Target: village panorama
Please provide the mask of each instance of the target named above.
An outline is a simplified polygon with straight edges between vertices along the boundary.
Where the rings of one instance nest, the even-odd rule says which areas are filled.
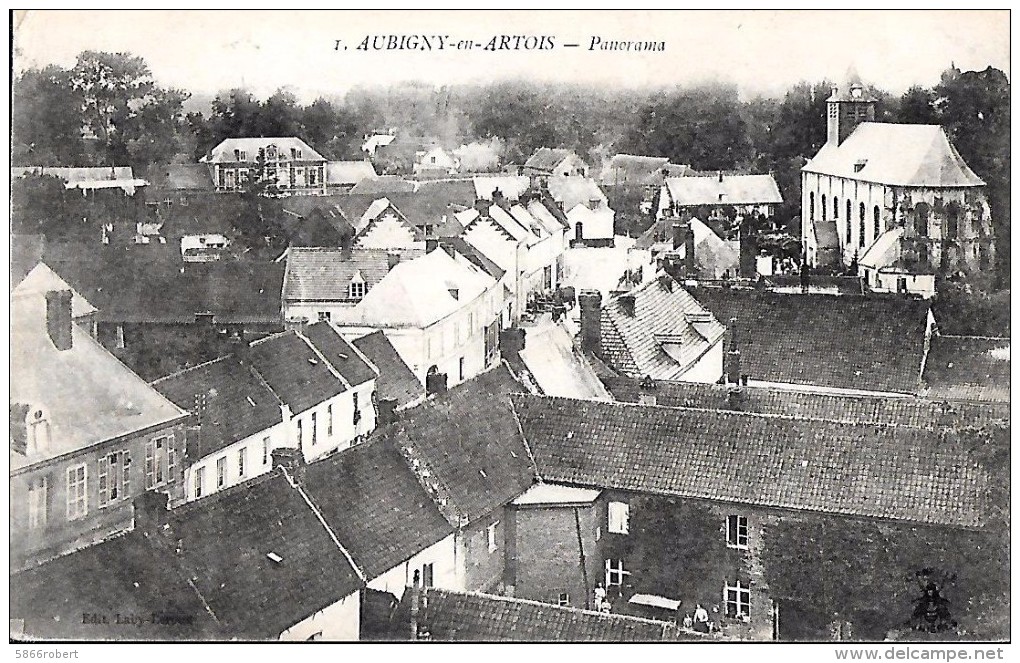
[[[945,65],[941,77],[899,90],[882,89],[857,62],[770,96],[749,94],[726,82],[643,88],[505,80],[477,84],[383,83],[305,102],[286,89],[262,96],[241,86],[206,96],[167,85],[140,55],[85,50],[68,64],[24,67],[12,82],[10,485],[10,620],[12,641],[43,643],[77,641],[866,642],[999,642],[1010,639],[1009,492],[1009,81],[1003,71]]]

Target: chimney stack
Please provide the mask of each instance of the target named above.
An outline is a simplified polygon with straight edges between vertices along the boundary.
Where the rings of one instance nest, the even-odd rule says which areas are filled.
[[[415,570],[413,574],[413,579],[411,584],[407,589],[410,595],[410,630],[411,640],[418,640],[419,631],[420,599],[421,601],[420,590],[420,570]]]
[[[70,350],[73,346],[71,291],[66,290],[48,291],[46,295],[46,317],[47,331],[51,341],[56,349],[62,351]]]
[[[727,387],[726,405],[727,409],[737,411],[742,410],[743,392],[741,386],[738,384],[734,385],[732,384]]]
[[[484,216],[488,214],[489,208],[492,202],[481,198],[477,198],[474,204],[474,208],[480,215]]]
[[[581,325],[581,344],[583,349],[590,352],[596,356],[602,356],[601,337],[601,293],[597,290],[583,289],[578,294],[578,302],[580,309]]]
[[[741,364],[740,351],[736,343],[737,329],[736,331],[737,319],[731,317],[729,326],[730,340],[729,348],[726,359],[726,375],[727,383],[736,385],[740,383],[741,369]]]
[[[391,270],[400,262],[401,256],[399,252],[393,251],[387,252],[387,261],[388,269]]]
[[[684,244],[685,248],[684,271],[685,278],[694,278],[698,275],[696,273],[695,248],[695,240],[692,226],[689,221],[685,224]]]
[[[685,240],[684,227],[682,223],[676,222],[672,224],[672,246],[673,250],[677,250],[682,245],[684,245]]]
[[[293,483],[299,485],[302,483],[305,466],[303,454],[299,448],[287,447],[280,447],[271,450],[272,465],[273,469],[286,473],[291,479]]]
[[[718,182],[721,183],[723,182],[723,172],[724,171],[720,170],[718,172]]]
[[[439,237],[426,237],[425,244],[425,252],[430,253],[435,250],[439,247]]]

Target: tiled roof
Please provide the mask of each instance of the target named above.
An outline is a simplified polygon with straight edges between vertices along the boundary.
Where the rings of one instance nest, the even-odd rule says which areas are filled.
[[[432,487],[434,496],[445,501],[440,507],[451,521],[463,515],[473,522],[521,495],[534,481],[534,470],[507,395],[523,389],[504,365],[473,378],[407,411],[404,417],[381,433],[401,450],[419,472],[427,471],[430,476],[421,480]]]
[[[303,335],[312,343],[322,356],[324,356],[350,386],[357,386],[379,377],[377,373],[360,351],[345,340],[336,329],[327,322],[318,322],[309,326],[303,331]]]
[[[153,187],[174,191],[214,191],[214,186],[209,166],[202,164],[152,164],[146,172],[145,177]]]
[[[283,299],[288,302],[313,301],[350,301],[348,287],[354,275],[360,273],[369,291],[389,273],[388,253],[400,253],[402,261],[422,255],[421,249],[388,250],[356,248],[351,250],[320,248],[290,248],[286,260],[286,269],[283,280]]]
[[[541,170],[551,170],[561,162],[572,154],[571,150],[562,148],[539,148],[533,154],[525,163],[525,167]]]
[[[634,377],[650,376],[656,379],[678,379],[713,346],[722,340],[726,329],[668,275],[661,274],[658,278],[647,282],[623,295],[608,300],[602,310],[601,322],[603,359],[609,364]],[[693,317],[698,315],[705,316],[704,323]]]
[[[378,176],[370,161],[364,161],[329,161],[326,165],[326,183],[330,185],[354,185],[366,179],[372,179]]]
[[[245,158],[242,162],[255,162],[260,150],[273,146],[277,147],[281,160],[291,160],[291,150],[297,150],[300,154],[296,161],[325,161],[325,158],[300,138],[294,137],[247,137],[243,138],[226,138],[199,161],[205,163],[238,162],[234,155],[235,150],[245,151]]]
[[[180,372],[153,382],[152,386],[182,409],[196,412],[199,395],[203,397],[204,408],[200,419],[201,433],[194,454],[188,453],[192,458],[199,459],[282,422],[281,402],[274,392],[263,383],[250,366],[230,355]]]
[[[727,175],[723,176],[721,182],[718,176],[692,176],[668,178],[664,182],[674,204],[682,206],[762,204],[778,204],[783,202],[777,183],[771,175]]]
[[[926,360],[923,378],[926,385],[925,394],[930,397],[944,399],[1010,403],[1010,339],[958,336],[934,336],[931,340],[931,346]]]
[[[134,531],[61,557],[34,568],[10,576],[11,636],[21,638],[22,634],[14,633],[14,620],[24,620],[24,638],[36,640],[196,640],[223,637],[215,620],[205,609],[197,592],[187,583],[189,576],[171,551]],[[178,620],[161,623],[116,623],[116,615],[150,620],[154,613]],[[82,615],[103,615],[109,623],[86,623]]]
[[[894,398],[880,396],[833,394],[754,386],[741,387],[736,405],[728,399],[729,387],[725,385],[669,381],[657,381],[648,393],[654,395],[657,406],[731,410],[836,421],[929,428],[945,426],[975,425],[1009,418],[1008,405],[955,403],[910,397]],[[641,390],[638,379],[606,376],[601,379],[617,401],[637,403],[640,399]]]
[[[364,584],[300,493],[281,474],[274,472],[172,510],[168,536],[181,542],[182,558],[203,598],[229,633],[252,639],[275,639],[286,629],[357,591]],[[267,556],[273,552],[283,560],[277,563]]]
[[[431,498],[423,489],[399,452],[384,440],[377,440],[356,446],[307,467],[305,477],[306,490],[345,548],[368,578],[372,579],[398,565],[452,533],[454,528],[442,515]]]
[[[616,154],[603,167],[599,180],[602,185],[661,185],[663,178],[663,168],[670,160],[666,157],[654,157],[623,154]]]
[[[30,413],[42,410],[50,425],[49,446],[43,450],[33,450],[23,454],[10,451],[11,471],[82,449],[101,442],[162,425],[170,425],[180,421],[187,415],[125,366],[77,324],[71,323],[72,348],[58,351],[47,332],[45,294],[21,293],[17,287],[11,296],[10,329],[11,365],[10,402],[28,405]]]
[[[425,397],[425,388],[406,364],[382,331],[377,331],[355,340],[353,344],[381,371],[377,380],[377,391],[379,399],[391,399],[396,401],[396,407],[401,408]]]
[[[547,481],[780,508],[889,519],[953,526],[979,526],[983,523],[984,499],[988,477],[964,443],[931,431],[913,428],[856,424],[731,412],[606,403],[514,394],[512,401],[543,480]]]
[[[620,615],[613,615],[525,600],[475,593],[456,592],[429,587],[424,592],[419,631],[427,629],[433,641],[522,642],[666,642],[700,639],[696,635],[683,633],[676,624]],[[405,604],[408,600],[408,591],[405,595]]]
[[[441,239],[439,243],[441,247],[448,247],[465,258],[483,271],[497,281],[503,277],[506,272],[497,264],[490,259],[483,253],[461,237],[457,236],[455,237],[445,237]]]
[[[689,292],[727,327],[736,318],[736,343],[741,352],[742,370],[752,380],[862,390],[911,393],[918,391],[930,304],[922,300],[897,297],[874,297],[816,294],[787,294],[736,288],[699,287]]]
[[[943,128],[937,125],[899,124],[867,122],[861,124],[839,145],[826,143],[802,169],[804,171],[896,186],[949,187],[983,186],[984,182],[972,171],[951,143]]]
[[[417,227],[432,227],[440,224],[442,219],[471,206],[475,198],[473,185],[469,179],[419,182],[413,193],[397,192],[387,196],[407,217]]]
[[[690,226],[694,234],[695,244],[695,261],[700,279],[720,279],[727,270],[734,275],[739,267],[739,247],[737,243],[724,241],[713,229],[698,218],[690,218]],[[680,259],[686,256],[686,247],[682,244],[676,249],[672,249],[672,224],[680,220],[667,217],[658,220],[636,239],[635,247],[647,249],[658,244],[665,247]]]
[[[246,353],[248,360],[279,398],[290,407],[291,412],[296,415],[345,391],[347,387],[342,380],[335,376],[305,338],[292,330],[254,342]]]

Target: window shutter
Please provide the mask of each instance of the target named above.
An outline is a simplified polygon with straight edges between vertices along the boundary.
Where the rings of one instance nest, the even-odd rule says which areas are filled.
[[[104,505],[109,501],[109,476],[108,457],[101,457],[98,462],[99,504]]]
[[[150,489],[154,487],[154,461],[155,441],[150,441],[146,444],[145,451],[144,471],[145,473],[145,483],[146,489]]]
[[[131,459],[129,450],[123,452],[123,462],[121,470],[122,472],[122,486],[121,497],[126,499],[130,494],[130,475]]]

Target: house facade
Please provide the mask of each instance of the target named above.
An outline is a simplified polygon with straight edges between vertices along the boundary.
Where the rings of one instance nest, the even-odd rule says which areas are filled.
[[[554,176],[577,176],[588,177],[591,168],[573,151],[566,149],[539,148],[525,163],[521,168],[521,175],[543,178]]]
[[[901,229],[893,248],[883,252],[882,264],[871,268],[871,277],[885,269],[911,274],[988,271],[994,261],[994,240],[984,182],[966,165],[941,126],[876,123],[874,117],[875,100],[858,80],[852,80],[846,89],[834,88],[827,102],[828,139],[817,155],[802,168],[802,237],[809,265],[828,268],[851,265],[865,255],[889,231]],[[876,286],[883,290],[885,279],[879,277]]]
[[[771,174],[730,174],[719,171],[715,176],[700,176],[668,177],[661,188],[656,218],[697,215],[705,221],[709,219],[725,219],[732,222],[738,222],[740,218],[755,216],[773,218],[777,208],[783,201],[779,188]]]
[[[219,192],[234,192],[244,190],[251,179],[262,169],[262,180],[272,185],[282,194],[326,194],[326,159],[298,137],[270,137],[266,138],[233,138],[222,141],[199,161],[208,165],[215,189]]]

